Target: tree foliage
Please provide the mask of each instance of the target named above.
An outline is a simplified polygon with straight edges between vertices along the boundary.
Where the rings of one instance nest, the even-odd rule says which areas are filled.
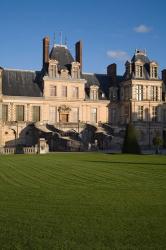
[[[131,123],[126,126],[126,131],[125,135],[122,149],[122,153],[123,153],[140,154],[141,152],[140,147],[138,143],[137,138],[136,131],[133,125]]]
[[[160,147],[161,145],[162,147],[163,142],[160,136],[158,135],[156,135],[153,139],[153,145],[155,146],[156,150],[156,154],[158,154],[160,150],[159,151]]]

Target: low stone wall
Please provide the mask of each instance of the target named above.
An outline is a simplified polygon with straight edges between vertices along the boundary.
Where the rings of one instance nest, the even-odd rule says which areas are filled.
[[[0,148],[0,154],[7,155],[11,154],[15,154],[16,150],[14,147],[5,148],[4,146],[4,148]]]
[[[38,150],[37,151],[37,147],[23,147],[23,154],[37,154]]]
[[[16,148],[14,147],[3,147],[1,148],[0,149],[0,155],[6,155],[19,153],[20,152],[16,152]],[[21,154],[37,154],[38,152],[37,147],[23,147],[23,150],[20,151]]]

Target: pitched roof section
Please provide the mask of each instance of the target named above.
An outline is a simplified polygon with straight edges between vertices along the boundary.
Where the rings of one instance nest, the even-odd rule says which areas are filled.
[[[38,72],[29,71],[11,70],[5,69],[2,74],[2,91],[3,95],[12,96],[21,96],[36,97],[40,97],[42,96],[42,92],[37,81],[40,75],[40,73]]]
[[[97,74],[83,73],[81,77],[82,77],[82,78],[87,80],[87,82],[86,86],[89,87],[92,85],[97,85],[100,89],[102,93],[104,93],[106,98],[109,98],[109,87],[111,86],[115,86],[115,83],[112,82],[110,77],[106,74]],[[116,83],[118,87],[120,81],[122,80],[122,76],[117,76],[117,81]]]
[[[55,60],[57,60],[59,63],[60,69],[67,69],[65,68],[69,69],[72,62],[74,62],[74,60],[70,52],[66,46],[56,45],[55,44],[50,53],[50,59]]]
[[[133,57],[132,56],[131,62],[135,62],[139,60],[143,62],[144,64],[149,63],[150,63],[150,61],[148,57],[147,56],[145,51],[137,50],[136,51],[136,52]]]

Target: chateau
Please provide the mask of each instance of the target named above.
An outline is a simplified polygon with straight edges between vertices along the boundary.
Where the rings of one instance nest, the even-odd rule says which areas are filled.
[[[159,76],[158,63],[149,59],[145,51],[140,50],[136,50],[131,60],[126,62],[124,75],[118,76],[116,70],[116,64],[108,65],[106,74],[96,74],[84,73],[82,70],[82,45],[81,41],[77,42],[75,46],[75,59],[71,54],[67,46],[55,44],[51,49],[49,38],[45,37],[43,40],[43,66],[41,71],[31,71],[0,68],[0,147],[13,147],[17,146],[30,147],[36,145],[40,138],[45,138],[50,151],[63,150],[86,150],[90,145],[101,149],[120,148],[122,144],[126,125],[127,123],[132,122],[136,129],[140,145],[143,147],[151,147],[153,138],[157,135],[161,135],[166,145],[166,100],[165,96],[166,70],[162,70],[162,80]]]

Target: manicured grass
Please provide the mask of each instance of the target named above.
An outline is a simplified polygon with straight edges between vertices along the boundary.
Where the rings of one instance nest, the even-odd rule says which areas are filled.
[[[41,249],[47,250],[52,249],[92,250],[97,249],[101,250],[110,249],[166,249],[166,156],[145,156],[123,155],[115,155],[91,153],[57,153],[43,156],[27,156],[23,155],[9,156],[0,156],[0,249],[28,249],[32,250]]]

